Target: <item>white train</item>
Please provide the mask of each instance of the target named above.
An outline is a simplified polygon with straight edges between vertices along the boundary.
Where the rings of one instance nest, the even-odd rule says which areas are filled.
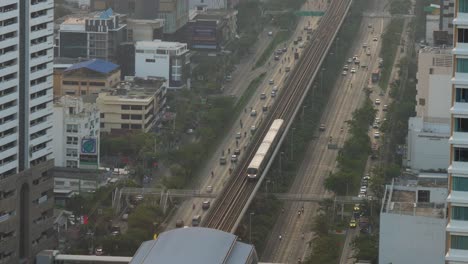
[[[270,128],[249,165],[247,171],[247,177],[253,180],[260,176],[262,171],[268,160],[279,138],[280,132],[282,131],[282,127],[284,120],[280,119],[275,119]]]

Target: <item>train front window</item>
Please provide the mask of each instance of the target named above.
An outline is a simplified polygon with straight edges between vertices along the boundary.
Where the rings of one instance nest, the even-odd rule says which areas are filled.
[[[248,167],[247,172],[249,175],[256,174],[257,174],[257,169],[253,168],[249,168]]]

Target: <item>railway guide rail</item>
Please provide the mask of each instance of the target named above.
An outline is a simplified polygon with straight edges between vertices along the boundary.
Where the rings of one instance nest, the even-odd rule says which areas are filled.
[[[251,143],[248,148],[244,157],[234,172],[228,183],[221,193],[220,197],[216,200],[211,209],[202,221],[201,225],[205,227],[218,229],[227,232],[234,233],[239,223],[253,198],[270,166],[281,143],[284,139],[296,113],[301,105],[314,77],[318,71],[322,62],[326,56],[329,48],[340,27],[351,4],[351,0],[332,0],[326,13],[321,19],[317,29],[313,34],[311,43],[306,47],[297,67],[289,78],[276,103],[272,106],[272,110],[265,121],[261,125],[255,134]],[[247,168],[275,119],[282,119],[287,123],[286,128],[283,128],[281,138],[277,145],[266,166],[260,179],[256,182],[249,181],[247,177]]]

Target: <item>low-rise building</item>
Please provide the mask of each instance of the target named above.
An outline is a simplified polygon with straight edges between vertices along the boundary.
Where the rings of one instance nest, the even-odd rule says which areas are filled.
[[[229,42],[235,38],[237,34],[237,10],[220,10],[205,9],[201,10],[196,10],[197,14],[188,22],[187,34],[188,42],[191,49],[202,49],[219,50]]]
[[[56,200],[55,203],[61,205],[65,205],[68,199],[74,195],[79,194],[93,192],[109,183],[112,173],[102,169],[84,169],[72,168],[56,167],[51,170],[52,175],[54,178],[54,192]]]
[[[53,130],[54,144],[53,149],[55,158],[54,165],[60,167],[98,169],[99,165],[99,150],[100,128],[100,118],[99,111],[96,104],[88,103],[84,103],[82,99],[78,97],[65,96],[60,98],[54,103],[53,126]]]
[[[127,42],[148,41],[152,41],[156,39],[162,39],[163,35],[164,21],[163,19],[130,19],[130,17],[127,21]]]
[[[99,94],[96,102],[99,108],[101,117],[101,132],[112,133],[117,133],[127,131],[136,131],[147,132],[151,131],[164,113],[166,102],[166,92],[167,90],[165,80],[161,79],[146,79],[134,78],[134,81],[126,81],[118,84],[116,88],[110,89]]]
[[[152,78],[162,78],[168,81],[168,88],[182,88],[186,87],[190,72],[190,62],[189,51],[186,43],[172,42],[167,42],[159,40],[152,41],[140,41],[135,43],[135,76],[143,79]]]
[[[386,186],[380,217],[379,244],[379,263],[414,263],[437,264],[444,263],[445,243],[445,228],[446,224],[445,211],[445,202],[447,195],[447,174],[427,174],[411,180],[407,179],[398,181]]]
[[[61,71],[57,66],[57,78],[59,78],[59,83],[56,88],[57,96],[62,96],[66,95],[77,96],[93,95],[97,96],[102,89],[110,87],[113,87],[119,83],[120,79],[120,69],[118,65],[110,62],[98,59],[91,60],[74,64],[66,69]]]

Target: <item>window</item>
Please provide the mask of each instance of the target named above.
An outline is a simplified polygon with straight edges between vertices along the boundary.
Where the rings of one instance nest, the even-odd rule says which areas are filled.
[[[425,104],[425,98],[419,98],[419,105],[420,105],[424,106]]]
[[[76,124],[67,124],[66,129],[67,132],[72,133],[77,133],[78,131],[78,125]]]
[[[105,118],[105,114],[104,113],[100,113],[100,118]]]
[[[468,0],[459,0],[458,5],[458,11],[462,13],[468,13]]]
[[[105,83],[103,82],[89,82],[89,85],[92,86],[105,86]]]
[[[130,110],[130,105],[121,105],[121,110]]]
[[[71,137],[67,136],[67,139],[66,144],[73,145],[78,145],[78,137]]]
[[[144,108],[140,105],[133,105],[132,107],[131,105],[131,110],[141,110]]]
[[[452,219],[457,220],[464,220],[464,221],[468,220],[468,207],[454,206],[452,206],[451,209],[451,215]]]
[[[129,124],[121,124],[121,128],[124,129],[129,129],[130,125],[129,127]]]
[[[104,128],[105,126],[105,125],[102,121],[100,124],[100,128]]]
[[[77,161],[71,160],[67,160],[66,163],[66,167],[71,168],[77,168]],[[71,186],[75,185],[73,183],[75,182],[71,182]]]
[[[142,120],[142,115],[131,115],[131,119],[134,120]]]
[[[457,31],[458,38],[458,42],[463,43],[468,43],[468,29],[462,28],[458,28]]]
[[[130,119],[130,115],[128,114],[122,114],[121,117],[121,119]]]
[[[81,90],[81,95],[86,95],[88,93],[84,90]]]
[[[65,85],[77,85],[80,83],[76,81],[63,81],[62,84]]]
[[[451,235],[451,249],[457,249],[468,250],[468,236],[465,236]]]
[[[459,132],[468,132],[468,119],[464,118],[454,118],[454,131]]]
[[[142,125],[138,124],[132,124],[131,127],[131,129],[141,129],[142,127]]]
[[[66,156],[69,157],[77,157],[78,155],[77,149],[73,149],[67,148],[66,151]]]
[[[464,162],[468,162],[468,149],[466,148],[454,147],[454,161]]]
[[[418,190],[418,202],[423,203],[429,203],[430,201],[430,191],[428,190]]]
[[[155,59],[147,59],[144,61],[151,63],[155,63]]]
[[[460,177],[452,176],[452,190],[455,191],[467,191],[468,193],[468,178],[462,177]]]
[[[468,59],[461,58],[457,58],[456,72],[464,73],[468,73]]]
[[[456,102],[460,102],[464,103],[468,102],[468,89],[462,88],[456,88]]]

